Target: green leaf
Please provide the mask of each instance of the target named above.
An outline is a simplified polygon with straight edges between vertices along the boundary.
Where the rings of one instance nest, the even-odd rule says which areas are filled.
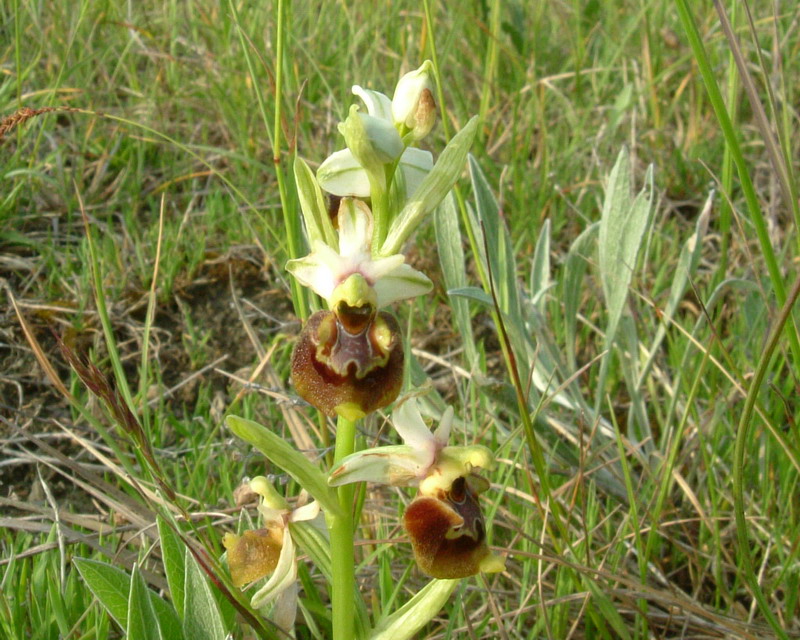
[[[398,253],[406,239],[410,236],[424,218],[438,206],[452,188],[459,176],[476,134],[478,126],[478,119],[475,115],[451,140],[438,159],[430,173],[426,176],[413,196],[391,223],[387,237],[380,251],[380,255],[386,256]]]
[[[218,606],[210,587],[202,570],[187,547],[184,554],[185,574],[184,583],[185,589],[183,611],[184,609],[183,627],[184,637],[190,640],[225,640],[226,634]]]
[[[606,342],[609,346],[614,340],[617,325],[624,308],[637,259],[649,224],[652,210],[653,180],[652,166],[648,169],[643,190],[633,200],[630,162],[627,149],[623,147],[609,178],[599,229],[598,261],[603,290],[608,310],[608,318],[606,332]]]
[[[445,285],[448,290],[457,290],[467,286],[466,265],[459,225],[456,199],[452,191],[435,211],[434,220],[439,259],[444,277]],[[474,339],[468,302],[462,298],[451,296],[451,305],[456,325],[459,330],[465,350],[466,362],[471,364],[479,361],[478,352]]]
[[[592,246],[598,230],[598,223],[594,223],[585,229],[572,244],[569,251],[564,265],[562,285],[562,298],[564,305],[564,317],[566,353],[568,370],[573,371],[577,370],[575,351],[575,341],[578,311],[581,298],[581,285],[590,261]]]
[[[536,246],[531,270],[530,285],[531,304],[536,307],[543,312],[544,293],[551,287],[550,272],[550,230],[551,226],[549,218],[547,219],[540,230]]]
[[[432,580],[409,601],[402,607],[378,623],[370,636],[370,640],[406,640],[412,637],[438,613],[447,601],[460,580]]]
[[[338,249],[338,240],[329,215],[322,192],[313,173],[304,160],[296,156],[293,166],[296,186],[309,243],[312,248],[315,241],[320,240],[334,249]]]
[[[515,254],[508,230],[500,214],[499,205],[485,176],[474,157],[470,156],[468,160],[471,180],[476,203],[475,216],[471,217],[474,235],[479,246],[482,258],[488,269],[490,268],[500,309],[519,327],[522,322],[517,283]],[[490,253],[486,256],[483,242],[484,236]]]
[[[172,601],[180,619],[184,619],[184,590],[185,568],[184,562],[185,546],[168,522],[162,517],[158,515],[157,522],[161,545],[164,568]]]
[[[99,561],[81,558],[74,558],[73,561],[85,583],[100,602],[123,630],[127,630],[128,606],[128,599],[130,591],[130,576],[120,569]]]
[[[622,148],[609,178],[600,223],[598,243],[598,262],[604,295],[608,312],[605,341],[606,350],[613,346],[620,318],[624,309],[637,260],[651,219],[653,192],[653,168],[649,167],[645,177],[645,185],[636,198],[632,197],[632,183],[630,162],[627,149]],[[600,406],[605,390],[605,380],[610,360],[607,356],[602,362],[595,401],[596,407]]]
[[[477,287],[469,286],[460,288],[448,290],[447,292],[449,296],[453,297],[470,299],[492,308],[494,303],[491,295],[485,292],[484,290]]]
[[[162,634],[149,595],[149,591],[141,575],[138,565],[134,564],[130,582],[130,589],[128,601],[127,636],[129,640],[162,640]]]
[[[121,569],[99,561],[74,557],[73,561],[81,576],[96,597],[123,630],[127,630],[128,612],[128,603],[131,587],[131,577]],[[178,639],[182,638],[179,621],[173,607],[151,590],[148,590],[152,606],[155,611],[163,637],[171,639]]]
[[[228,416],[225,423],[235,434],[258,449],[274,464],[290,475],[294,479],[319,503],[323,510],[332,515],[339,515],[341,512],[336,493],[328,486],[326,478],[320,470],[303,455],[282,438],[258,423],[236,416]]]

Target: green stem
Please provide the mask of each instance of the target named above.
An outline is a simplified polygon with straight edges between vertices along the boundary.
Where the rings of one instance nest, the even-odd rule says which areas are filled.
[[[355,637],[354,630],[355,624],[355,605],[354,601],[355,583],[354,535],[353,504],[355,485],[349,484],[338,488],[339,501],[341,508],[341,515],[328,517],[331,551],[333,636],[334,640],[350,640]],[[355,451],[356,422],[338,417],[334,461],[334,465],[338,464],[343,458]]]
[[[380,172],[384,175],[376,176],[368,173],[370,185],[370,193],[372,208],[373,218],[372,255],[377,255],[388,233],[389,222],[388,205],[388,196],[390,187],[390,183],[385,180],[385,167],[381,167]]]

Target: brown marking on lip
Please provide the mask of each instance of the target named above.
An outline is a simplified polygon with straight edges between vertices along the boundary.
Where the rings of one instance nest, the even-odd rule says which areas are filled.
[[[432,577],[442,579],[461,578],[477,574],[480,570],[480,562],[490,554],[486,541],[484,521],[476,495],[472,491],[464,477],[456,478],[450,491],[442,492],[439,497],[419,496],[409,505],[404,514],[404,526],[411,540],[416,561],[422,571]]]
[[[309,318],[299,337],[292,354],[292,380],[298,395],[330,417],[336,416],[336,407],[349,403],[356,405],[367,414],[390,404],[398,395],[402,385],[404,355],[398,322],[388,312],[379,312],[372,323],[360,335],[349,334],[337,324],[335,315],[329,311],[318,311]],[[372,336],[382,324],[392,337],[386,346]]]

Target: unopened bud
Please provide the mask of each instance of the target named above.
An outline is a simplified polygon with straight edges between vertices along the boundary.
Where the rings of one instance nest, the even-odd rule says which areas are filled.
[[[403,76],[398,82],[392,101],[392,114],[395,124],[400,124],[410,131],[414,140],[419,140],[427,135],[434,126],[436,118],[436,106],[433,96],[433,85],[431,75],[433,67],[431,61],[425,61],[420,68]]]

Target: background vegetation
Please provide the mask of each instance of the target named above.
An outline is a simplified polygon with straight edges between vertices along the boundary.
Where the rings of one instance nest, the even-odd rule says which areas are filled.
[[[325,455],[326,424],[297,402],[287,381],[288,357],[298,328],[285,271],[292,219],[297,215],[289,170],[294,152],[314,165],[343,145],[335,126],[346,114],[354,82],[390,93],[398,76],[435,54],[442,85],[442,120],[429,144],[433,154],[475,112],[484,119],[474,155],[496,197],[515,257],[497,265],[521,302],[505,316],[535,350],[515,353],[533,388],[526,402],[546,465],[545,479],[537,475],[493,309],[470,297],[471,335],[457,326],[431,223],[419,231],[411,259],[437,283],[435,294],[396,310],[413,318],[409,343],[431,386],[464,418],[459,438],[496,446],[502,460],[483,508],[493,517],[492,545],[509,553],[506,573],[465,581],[426,638],[761,637],[799,634],[798,333],[789,310],[797,293],[797,193],[798,13],[787,3],[752,2],[752,22],[739,2],[724,3],[736,38],[727,36],[715,4],[667,0],[470,1],[424,5],[417,2],[296,2],[287,8],[284,65],[277,69],[276,3],[152,2],[10,0],[0,7],[0,172],[0,282],[6,302],[0,309],[0,632],[6,638],[108,638],[120,631],[83,582],[71,558],[101,558],[129,571],[136,561],[152,589],[166,587],[154,513],[178,505],[194,523],[191,535],[219,556],[221,534],[236,528],[242,513],[236,490],[244,477],[266,472],[263,459],[226,433],[221,420],[228,407],[270,426],[315,455]],[[654,205],[621,314],[616,344],[607,345],[608,291],[590,225],[601,218],[606,182],[622,146],[627,146],[637,192],[653,165]],[[422,584],[399,527],[399,499],[391,492],[371,488],[366,497],[361,585],[376,613],[408,598]],[[75,353],[91,360],[135,410],[144,431],[119,426],[70,370],[53,334]],[[302,635],[326,637],[326,594],[312,565],[303,566]],[[281,75],[281,145],[272,146],[277,76]],[[146,441],[174,498],[151,480]],[[478,262],[467,244],[467,285],[479,286]],[[392,436],[379,419],[364,436],[370,442]],[[251,633],[230,615],[228,629],[238,639]],[[716,86],[732,127],[708,97]],[[542,499],[542,481],[550,485],[557,507]],[[278,173],[284,173],[286,210],[281,207]],[[466,178],[460,196],[475,204]]]

